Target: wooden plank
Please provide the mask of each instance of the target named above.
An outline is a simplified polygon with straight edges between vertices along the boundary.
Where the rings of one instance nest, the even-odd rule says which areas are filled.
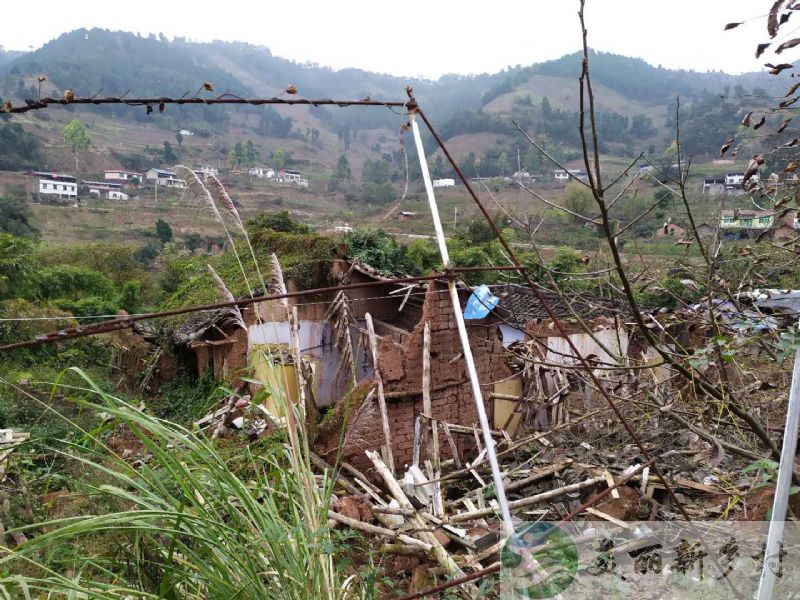
[[[385,443],[385,451],[386,463],[393,476],[394,474],[394,462],[390,428],[382,378],[378,364],[378,357],[377,340],[371,315],[366,312],[365,317],[368,333],[375,376],[377,381],[378,399],[381,416],[381,421]]]
[[[438,428],[432,412],[431,385],[431,359],[430,355],[431,337],[430,324],[426,321],[424,325],[423,337],[422,378],[423,402],[423,412],[430,420],[430,442],[427,450],[428,456],[432,457],[434,490],[432,506],[434,515],[439,518],[445,514],[440,481],[441,472]]]
[[[619,499],[620,497],[619,491],[616,488],[616,484],[612,475],[608,470],[604,470],[602,474],[606,481],[606,482],[611,489],[611,496],[615,499]]]

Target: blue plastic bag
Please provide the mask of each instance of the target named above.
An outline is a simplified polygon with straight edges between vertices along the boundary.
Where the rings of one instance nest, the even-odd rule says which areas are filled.
[[[500,299],[492,294],[487,285],[481,284],[471,295],[466,305],[464,316],[465,319],[484,319],[499,303]]]

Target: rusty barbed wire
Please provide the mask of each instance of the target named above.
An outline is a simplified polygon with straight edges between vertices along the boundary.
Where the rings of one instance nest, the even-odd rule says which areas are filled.
[[[166,96],[154,97],[126,98],[124,94],[120,96],[94,97],[74,97],[66,94],[61,98],[46,97],[37,99],[24,99],[25,105],[15,105],[6,101],[0,112],[12,114],[18,114],[47,108],[52,105],[68,106],[73,105],[111,105],[144,106],[148,108],[148,114],[152,113],[155,106],[162,113],[167,105],[248,105],[252,106],[277,105],[336,106],[340,107],[357,106],[375,106],[391,108],[406,108],[406,102],[374,99],[367,97],[356,100],[340,100],[327,98],[315,99],[276,96],[269,98],[244,98],[228,93],[211,98],[204,98],[199,96],[183,97],[170,97]]]
[[[257,296],[216,303],[134,315],[128,315],[94,324],[67,328],[40,335],[32,339],[0,346],[0,352],[7,351],[106,333],[132,327],[138,321],[158,319],[198,312],[217,310],[237,306],[246,306],[254,303],[282,299],[286,299],[351,289],[358,289],[385,285],[413,283],[453,278],[459,273],[502,270],[519,271],[519,266],[501,266],[454,267],[442,272],[421,276],[379,279],[372,281],[340,285],[265,296]]]

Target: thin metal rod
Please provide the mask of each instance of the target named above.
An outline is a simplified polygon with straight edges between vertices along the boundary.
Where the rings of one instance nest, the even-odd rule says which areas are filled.
[[[194,97],[183,98],[161,97],[137,98],[109,97],[100,98],[86,97],[68,99],[47,97],[36,100],[30,99],[25,100],[25,105],[5,106],[3,112],[15,114],[46,108],[51,105],[97,105],[118,104],[130,106],[155,106],[162,110],[162,105],[174,104],[183,105],[187,104],[224,105],[299,105],[322,106],[330,105],[342,107],[353,106],[363,106],[404,107],[406,103],[401,101],[385,101],[368,98],[357,100],[349,100],[290,98],[277,97],[267,98],[243,98],[228,94],[212,98]]]
[[[458,293],[454,282],[451,278],[448,282],[449,291],[473,397],[475,402],[495,486],[495,494],[500,510],[505,534],[510,537],[514,534],[513,526],[495,448],[473,357]],[[435,197],[415,113],[411,112],[410,121],[424,183],[428,199],[441,256],[446,268],[449,267],[449,257]]]
[[[768,534],[757,599],[762,600],[772,600],[777,576],[780,568],[784,529],[789,495],[792,482],[793,469],[800,425],[800,350],[795,355],[787,412],[781,457],[774,497]]]
[[[414,113],[419,115],[472,199],[483,215],[498,240],[505,250],[511,262],[516,266],[559,333],[563,338],[585,370],[589,378],[603,397],[638,449],[643,459],[650,460],[649,454],[638,435],[603,386],[588,362],[567,333],[562,322],[555,314],[542,294],[540,286],[533,281],[528,270],[524,268],[511,247],[481,201],[440,137],[414,98],[411,87],[406,88],[409,98],[408,109],[410,114]],[[664,487],[669,497],[702,543],[705,550],[709,552],[706,542],[691,522],[691,517],[676,496],[671,486],[655,463],[652,464],[653,472]],[[735,589],[728,577],[724,579],[737,599],[742,597],[741,593]],[[712,554],[712,561],[721,574],[725,572]]]

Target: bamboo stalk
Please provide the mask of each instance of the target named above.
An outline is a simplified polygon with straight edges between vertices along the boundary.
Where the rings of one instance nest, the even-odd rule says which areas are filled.
[[[606,480],[602,476],[590,478],[586,480],[515,501],[509,503],[510,510],[528,507],[560,496],[593,486]],[[493,515],[497,512],[493,506],[488,508],[456,514],[450,517],[450,521],[466,521]]]
[[[416,514],[416,510],[412,508],[412,509],[388,506],[377,506],[372,508],[372,512],[377,513],[394,515],[407,516],[413,516]]]
[[[432,476],[434,492],[432,506],[434,515],[440,517],[444,515],[444,505],[442,497],[440,479],[441,473],[439,439],[437,421],[433,418],[431,392],[431,359],[430,355],[431,339],[430,323],[426,321],[424,325],[423,338],[422,376],[423,408],[424,413],[430,420],[430,441],[427,454],[432,458]]]
[[[420,447],[422,442],[421,421],[420,416],[416,416],[414,424],[414,433],[413,446],[412,463],[415,467],[419,465],[420,455]]]
[[[340,463],[343,470],[347,471],[351,475],[362,482],[364,486],[369,488],[376,494],[380,494],[381,490],[370,482],[367,476],[354,466],[347,462],[343,461]]]
[[[470,427],[456,424],[448,423],[448,427],[450,430],[452,432],[469,435],[475,435],[476,430],[475,427]],[[491,430],[490,432],[493,437],[505,438],[503,432],[498,430]],[[440,421],[440,425],[444,426],[444,421]],[[422,415],[429,419],[433,418],[426,415]]]
[[[334,521],[348,526],[359,531],[370,534],[388,537],[399,540],[408,545],[421,548],[428,552],[432,551],[432,545],[405,534],[382,527],[377,526],[354,519],[333,511],[329,509],[328,514],[328,518]]]
[[[385,450],[386,462],[392,475],[394,474],[394,461],[392,447],[392,443],[382,377],[378,364],[378,360],[377,337],[374,330],[373,320],[370,314],[366,312],[365,317],[370,345],[375,377],[377,381],[378,399],[385,442]]]
[[[387,554],[419,557],[424,559],[428,559],[428,554],[422,547],[404,544],[390,543],[386,543],[380,546],[380,554]]]

